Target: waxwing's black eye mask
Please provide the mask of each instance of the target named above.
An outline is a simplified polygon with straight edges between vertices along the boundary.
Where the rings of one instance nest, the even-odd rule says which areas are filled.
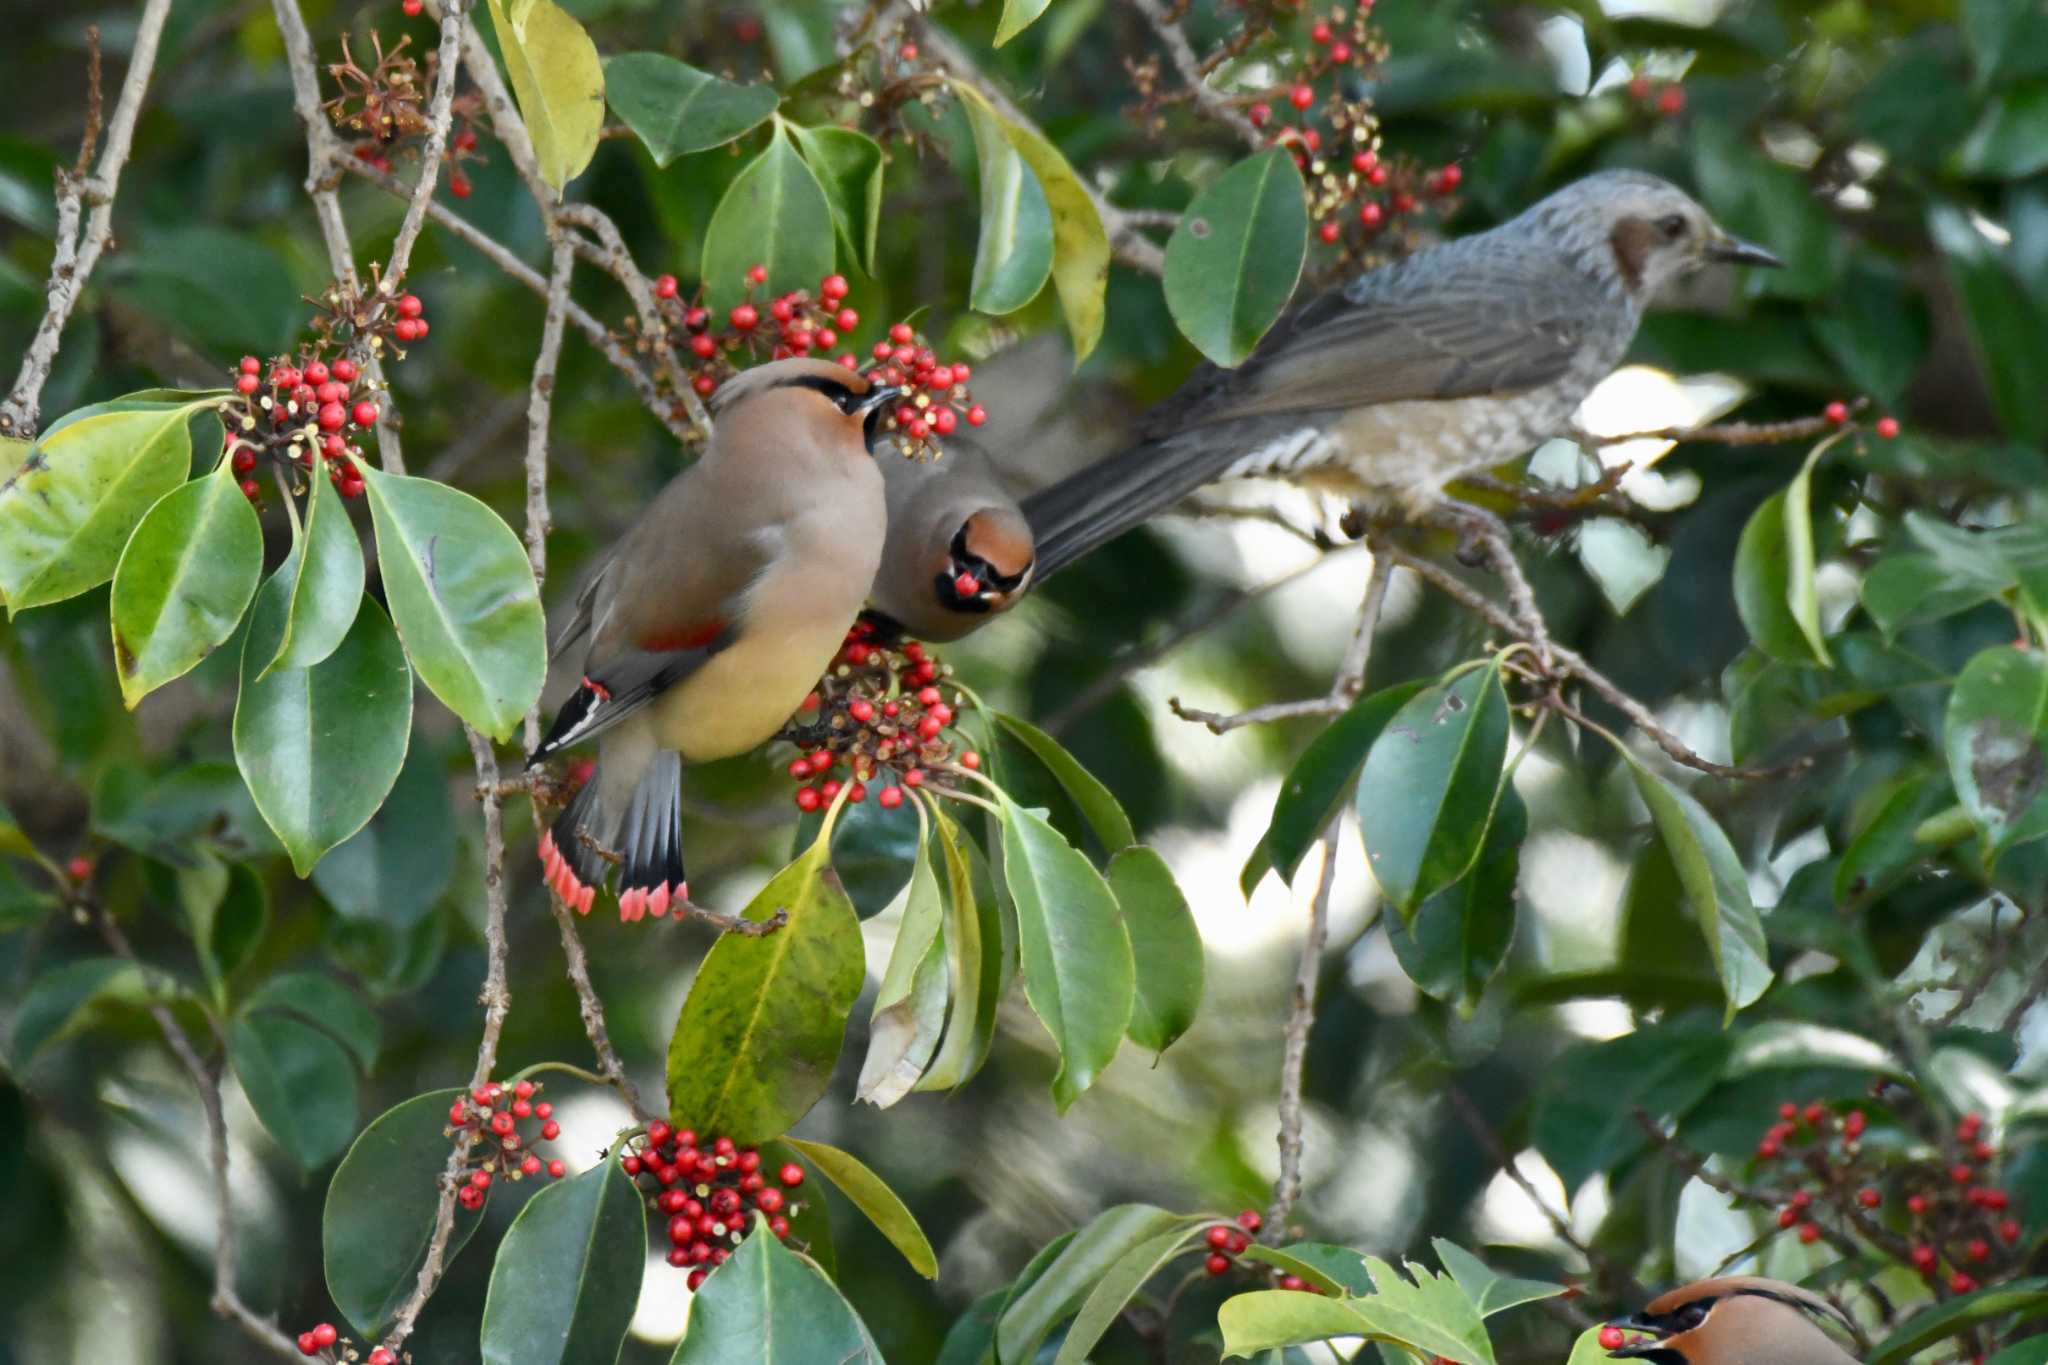
[[[948,567],[935,575],[934,583],[938,598],[947,609],[973,614],[988,614],[994,610],[994,603],[987,599],[992,595],[1006,595],[1019,589],[1030,574],[1032,565],[1028,564],[1018,573],[1007,575],[1000,573],[986,560],[968,548],[966,527],[964,523],[952,539]],[[963,580],[971,580],[975,587],[965,592]]]

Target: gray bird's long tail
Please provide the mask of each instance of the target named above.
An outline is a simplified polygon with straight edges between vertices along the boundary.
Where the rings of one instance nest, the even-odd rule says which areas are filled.
[[[1228,428],[1184,432],[1145,441],[1076,472],[1025,499],[1021,506],[1035,538],[1036,576],[1040,581],[1133,527],[1161,513],[1221,476],[1243,450]]]
[[[540,853],[548,885],[579,913],[587,914],[613,866],[605,851],[617,853],[619,870],[618,893],[622,920],[665,916],[671,905],[687,904],[688,892],[682,845],[679,755],[657,750],[626,800],[607,800],[603,769],[597,768],[541,840]]]

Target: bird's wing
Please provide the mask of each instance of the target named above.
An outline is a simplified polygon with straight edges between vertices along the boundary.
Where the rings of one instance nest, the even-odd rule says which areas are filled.
[[[1560,253],[1544,250],[1461,250],[1469,238],[1367,275],[1312,299],[1282,319],[1245,364],[1236,371],[1206,370],[1146,428],[1151,437],[1250,417],[1337,410],[1404,400],[1439,400],[1489,394],[1511,395],[1553,382],[1565,374],[1587,337],[1598,304],[1597,287]]]

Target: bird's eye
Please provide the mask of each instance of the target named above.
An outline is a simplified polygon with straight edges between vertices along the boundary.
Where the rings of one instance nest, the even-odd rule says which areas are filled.
[[[1707,1315],[1707,1307],[1703,1304],[1695,1303],[1686,1306],[1680,1313],[1680,1318],[1683,1328],[1688,1329],[1696,1327],[1702,1323]]]
[[[1679,214],[1671,214],[1657,221],[1656,227],[1666,241],[1676,242],[1685,236],[1689,226],[1684,216]]]

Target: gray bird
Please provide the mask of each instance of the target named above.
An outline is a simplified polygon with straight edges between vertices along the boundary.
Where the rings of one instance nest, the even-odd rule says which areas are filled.
[[[796,712],[846,638],[874,580],[886,526],[884,482],[872,451],[880,410],[901,392],[824,360],[787,359],[743,371],[711,396],[716,428],[704,454],[651,501],[580,595],[553,649],[559,657],[583,639],[582,680],[529,760],[529,767],[585,740],[599,740],[598,766],[540,843],[549,886],[583,914],[617,862],[620,914],[629,921],[689,904],[679,808],[682,764],[738,755],[768,740]]]
[[[1818,1325],[1822,1320],[1848,1327],[1841,1310],[1820,1295],[1794,1285],[1763,1277],[1731,1276],[1702,1281],[1673,1290],[1651,1301],[1642,1311],[1616,1321],[1615,1326],[1650,1334],[1649,1339],[1610,1350],[1611,1357],[1648,1361],[1656,1365],[1856,1365],[1855,1358]]]
[[[958,639],[1014,606],[1029,591],[1034,571],[1033,542],[1029,526],[984,451],[962,436],[945,437],[943,455],[936,460],[882,459],[887,498],[888,531],[869,601],[868,618],[893,634],[926,641],[946,642]]]
[[[1647,306],[1663,287],[1713,261],[1778,267],[1770,251],[1730,236],[1689,196],[1660,178],[1633,171],[1605,171],[1569,184],[1492,230],[1436,245],[1304,302],[1282,317],[1243,366],[1231,371],[1207,364],[1140,425],[1138,443],[1027,498],[1023,507],[1036,538],[1040,578],[1213,482],[1248,477],[1279,477],[1340,496],[1371,511],[1400,511],[1415,519],[1445,512],[1441,491],[1446,482],[1513,458],[1566,429],[1580,402],[1623,359]]]

